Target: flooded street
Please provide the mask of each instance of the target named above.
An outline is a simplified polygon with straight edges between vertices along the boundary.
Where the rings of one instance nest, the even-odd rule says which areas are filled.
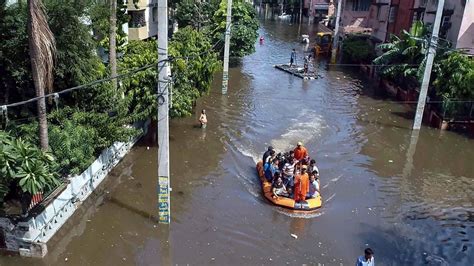
[[[277,22],[262,22],[260,32],[265,38],[264,44],[256,46],[256,52],[230,69],[229,93],[225,97],[220,94],[220,76],[215,81],[211,92],[198,103],[197,114],[202,107],[207,110],[209,122],[207,129],[195,128],[198,116],[172,120],[170,134],[172,223],[169,227],[157,224],[157,147],[137,146],[116,168],[99,191],[81,207],[73,220],[67,224],[53,240],[48,254],[43,260],[1,256],[0,265],[245,265],[294,265],[323,263],[327,265],[352,265],[368,245],[374,250],[377,265],[474,265],[474,140],[456,133],[423,127],[418,137],[412,135],[411,127],[413,114],[408,107],[385,98],[355,67],[326,66],[326,61],[316,62],[321,79],[305,81],[274,69],[272,65],[289,62],[291,48],[296,48],[301,62],[304,46],[298,42],[300,35],[308,33],[307,26],[290,25]],[[319,165],[324,203],[320,212],[309,217],[293,215],[268,203],[261,195],[255,165],[270,143],[278,150],[291,150],[298,141],[302,141]],[[299,236],[295,240],[290,234]]]

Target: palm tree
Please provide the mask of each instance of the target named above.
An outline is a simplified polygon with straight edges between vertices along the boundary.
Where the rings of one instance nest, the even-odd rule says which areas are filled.
[[[405,77],[413,76],[414,77],[421,77],[426,59],[425,55],[427,50],[426,47],[426,41],[428,37],[427,30],[423,23],[419,21],[414,23],[409,32],[403,30],[400,37],[393,35],[391,36],[392,42],[381,44],[377,47],[385,52],[381,55],[373,60],[375,65],[383,65],[381,68],[381,74],[394,77],[398,75],[402,75]]]
[[[29,51],[32,70],[33,80],[37,97],[41,97],[37,102],[38,115],[39,121],[39,136],[41,149],[46,150],[48,149],[48,132],[46,111],[45,90],[49,93],[52,92],[53,84],[53,80],[54,58],[56,50],[55,43],[55,38],[48,25],[41,0],[28,0],[28,27]]]

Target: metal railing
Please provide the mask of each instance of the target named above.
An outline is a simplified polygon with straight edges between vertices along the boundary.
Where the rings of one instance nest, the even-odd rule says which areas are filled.
[[[442,116],[444,120],[465,121],[474,120],[474,101],[466,101],[457,99],[443,98],[442,97],[442,101],[435,103],[436,108]]]

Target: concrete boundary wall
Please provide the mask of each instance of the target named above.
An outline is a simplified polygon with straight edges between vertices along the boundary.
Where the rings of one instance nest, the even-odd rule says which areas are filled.
[[[117,142],[107,149],[105,149],[95,161],[81,174],[67,178],[67,187],[49,203],[41,213],[29,218],[24,222],[13,223],[9,218],[0,218],[0,232],[3,236],[5,245],[1,249],[10,253],[18,253],[22,256],[31,257],[44,257],[47,252],[47,247],[46,243],[52,238],[74,213],[82,203],[99,185],[104,180],[107,175],[131,149],[141,136],[140,136],[125,143],[121,142]],[[138,128],[142,128],[145,133],[150,121],[146,122],[135,125]]]

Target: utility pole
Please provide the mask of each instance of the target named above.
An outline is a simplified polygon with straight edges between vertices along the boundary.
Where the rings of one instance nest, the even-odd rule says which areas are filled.
[[[313,0],[311,0],[310,3],[309,9],[308,10],[309,14],[308,23],[310,25],[314,18],[313,5]]]
[[[222,90],[222,94],[227,94],[228,86],[228,81],[229,77],[228,73],[229,63],[230,38],[231,31],[232,1],[233,0],[227,0],[227,13],[226,22],[225,41],[224,52],[223,69]]]
[[[110,2],[110,18],[109,41],[109,61],[111,73],[111,77],[116,77],[117,75],[117,70],[116,47],[116,23],[117,19],[116,18],[117,0],[109,0]],[[117,88],[118,80],[116,79],[111,80],[111,81],[114,94],[117,94]]]
[[[158,50],[158,94],[157,98],[158,104],[158,114],[157,118],[158,132],[158,195],[159,217],[159,223],[170,224],[170,185],[169,178],[170,174],[169,159],[169,111],[168,72],[168,15],[167,0],[158,0],[157,12],[158,18],[158,32],[157,36]]]
[[[438,36],[442,15],[444,7],[444,0],[439,0],[435,19],[433,27],[432,35],[428,45],[428,49],[427,58],[423,79],[421,87],[413,126],[413,130],[419,130],[421,127],[428,89],[429,86],[433,63],[436,52],[436,48],[438,40]]]
[[[300,0],[300,8],[299,17],[300,15],[299,20],[299,24],[303,23],[302,22],[302,14],[303,4],[303,0]]]
[[[334,35],[332,51],[331,56],[331,63],[333,63],[333,65],[336,61],[336,56],[339,38],[339,23],[341,14],[342,4],[342,0],[338,0],[338,4],[336,18],[335,31]]]

